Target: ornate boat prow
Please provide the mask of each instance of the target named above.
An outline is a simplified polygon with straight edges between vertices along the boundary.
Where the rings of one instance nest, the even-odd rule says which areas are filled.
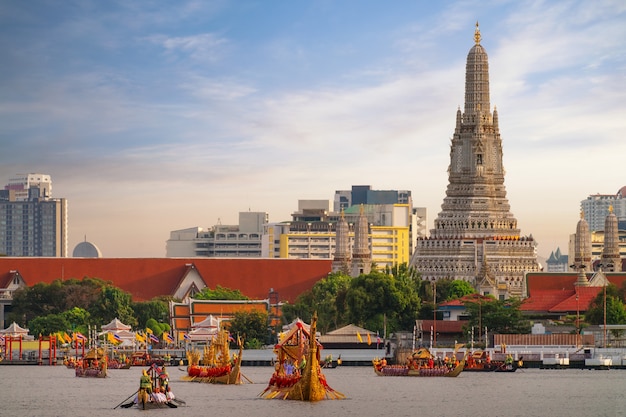
[[[344,399],[345,395],[333,389],[328,385],[320,367],[319,358],[319,352],[320,346],[315,337],[316,331],[317,314],[315,312],[308,333],[300,322],[276,347],[278,359],[275,371],[267,387],[259,396],[269,399],[277,398],[304,401],[319,401],[325,399]],[[286,355],[291,360],[296,359],[296,365],[301,365],[304,361],[304,366],[299,370],[297,366],[293,369],[293,373],[285,369],[287,360]],[[308,338],[308,345],[295,344],[287,345],[290,340],[299,341]]]

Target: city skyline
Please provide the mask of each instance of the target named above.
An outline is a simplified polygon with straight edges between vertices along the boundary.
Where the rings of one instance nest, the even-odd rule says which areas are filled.
[[[389,6],[374,1],[318,2],[285,4],[244,1],[134,3],[90,2],[54,4],[36,0],[2,5],[0,40],[6,55],[2,70],[0,179],[5,183],[17,173],[41,172],[52,176],[52,197],[69,199],[69,251],[85,239],[97,245],[105,257],[163,257],[170,230],[237,223],[239,211],[268,211],[270,222],[289,220],[300,198],[332,200],[334,191],[362,184],[378,189],[404,189],[412,191],[414,206],[428,208],[428,229],[440,211],[448,181],[449,149],[457,108],[463,105],[465,62],[477,20],[490,64],[491,104],[498,109],[503,144],[506,194],[523,235],[534,235],[542,258],[558,247],[566,254],[569,235],[575,232],[581,201],[592,193],[611,194],[626,184],[622,165],[626,147],[619,135],[626,126],[626,5],[616,1],[490,1],[456,1],[436,4],[402,1]]]

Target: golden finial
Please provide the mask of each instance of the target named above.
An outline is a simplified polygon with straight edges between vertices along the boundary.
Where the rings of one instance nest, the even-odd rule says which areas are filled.
[[[581,220],[584,219],[584,210],[581,210],[580,213],[580,218]]]
[[[479,29],[479,24],[477,20],[476,25],[476,27],[474,35],[474,39],[476,44],[480,44],[481,38],[480,30]]]
[[[611,214],[613,213],[613,206],[611,205],[610,204],[608,210],[610,215]]]

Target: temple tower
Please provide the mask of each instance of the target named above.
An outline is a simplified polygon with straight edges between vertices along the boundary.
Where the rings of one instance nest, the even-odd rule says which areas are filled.
[[[332,264],[332,272],[341,272],[347,275],[351,274],[351,256],[349,244],[349,226],[345,218],[344,212],[342,209],[340,220],[337,222],[336,229],[335,252]]]
[[[504,184],[505,173],[502,157],[502,147],[497,109],[491,112],[490,103],[488,56],[481,43],[481,36],[477,22],[474,37],[474,46],[470,49],[466,63],[465,96],[464,113],[457,109],[455,129],[450,146],[449,182],[441,211],[435,221],[429,237],[418,240],[411,264],[428,280],[451,279],[464,280],[473,284],[478,291],[504,299],[510,296],[524,296],[524,273],[539,271],[536,252],[536,243],[532,237],[521,236],[516,219],[511,212]]]
[[[609,206],[609,213],[605,219],[604,238],[604,245],[601,260],[603,271],[610,272],[621,272],[621,263],[622,265],[619,249],[618,218],[613,212],[613,207]]]
[[[577,224],[575,236],[574,249],[574,262],[572,266],[574,269],[588,272],[592,271],[592,252],[591,235],[588,223],[587,222],[584,217],[584,211],[581,211],[580,218]]]
[[[369,245],[369,226],[367,218],[365,214],[363,204],[360,207],[360,213],[355,225],[354,236],[354,245],[352,253],[352,276],[356,277],[362,274],[369,274],[371,270],[371,253]]]

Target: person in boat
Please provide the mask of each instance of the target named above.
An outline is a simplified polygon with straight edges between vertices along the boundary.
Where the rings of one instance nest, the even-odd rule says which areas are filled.
[[[152,391],[152,381],[150,376],[146,370],[143,370],[143,373],[140,379],[140,389],[144,389],[149,395]]]
[[[341,359],[341,355],[340,353],[337,359],[337,366],[341,365],[342,361]]]
[[[153,395],[154,401],[157,403],[164,403],[168,401],[166,395],[162,392],[160,387],[158,386],[156,386]]]
[[[165,391],[169,385],[169,375],[165,367],[166,366],[163,366],[159,375],[159,379],[160,385]]]
[[[168,385],[166,389],[166,399],[167,401],[171,401],[175,399],[175,396],[171,389],[172,388]]]

